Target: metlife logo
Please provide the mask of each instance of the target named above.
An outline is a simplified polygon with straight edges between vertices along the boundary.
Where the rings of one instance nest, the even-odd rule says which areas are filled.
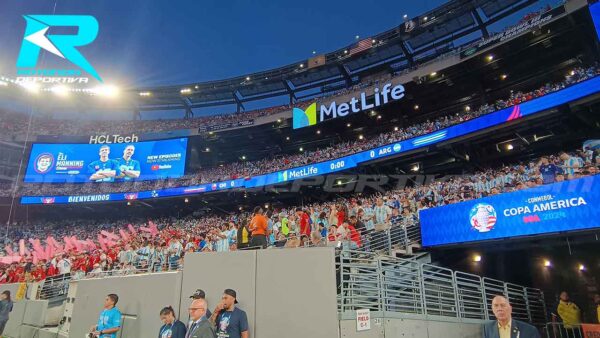
[[[402,84],[395,85],[388,83],[381,88],[375,86],[373,97],[373,103],[367,103],[367,96],[366,92],[362,92],[358,97],[353,97],[350,101],[339,104],[334,100],[328,105],[324,104],[320,105],[318,112],[316,102],[308,106],[305,110],[298,108],[293,108],[293,129],[297,129],[314,125],[323,121],[345,116],[374,108],[403,98],[405,94],[405,90]]]

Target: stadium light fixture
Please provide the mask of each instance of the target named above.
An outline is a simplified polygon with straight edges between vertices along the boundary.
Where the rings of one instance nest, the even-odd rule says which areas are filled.
[[[36,94],[39,92],[40,88],[39,84],[31,82],[24,82],[19,84],[29,92],[29,93]]]
[[[585,271],[586,269],[584,265],[583,264],[579,264],[579,268],[578,266],[579,271]]]
[[[486,56],[486,60],[489,62],[493,61],[494,60],[494,56],[491,54],[490,54]]]
[[[303,147],[300,147],[299,150],[301,152],[305,151],[304,150]]]
[[[129,200],[127,203],[128,206],[131,206],[131,202]]]
[[[342,181],[341,180],[337,180],[336,184],[337,182],[337,185],[342,185]]]
[[[358,136],[359,140],[363,140],[364,138],[364,137],[362,134]]]
[[[419,105],[415,105],[414,108],[415,110],[419,110],[420,106],[419,108]]]
[[[377,115],[377,119],[381,119],[383,117],[381,115]]]
[[[264,206],[265,209],[268,209],[269,207],[268,203],[267,205],[266,203]]]
[[[473,262],[481,262],[482,258],[481,255],[474,255],[473,258]]]
[[[469,112],[471,109],[469,105],[466,105],[465,107],[465,111]]]
[[[210,152],[210,148],[208,147],[206,147],[205,150],[205,152]]]
[[[316,134],[320,135],[322,133],[320,132],[322,131],[318,130],[317,129]]]
[[[344,54],[347,54],[348,52],[348,50],[344,50]]]
[[[53,87],[49,90],[58,96],[65,97],[69,94],[69,88],[61,85]]]
[[[357,40],[361,37],[358,35],[356,35],[355,38]]]
[[[246,77],[246,81],[250,81],[251,78],[248,76]]]
[[[312,54],[315,55],[316,53],[315,49],[314,51],[313,49]]]
[[[191,88],[184,88],[180,90],[180,93],[184,95],[189,94],[192,92]]]
[[[118,88],[116,86],[112,85],[105,85],[103,86],[97,87],[93,89],[92,88],[92,93],[96,95],[106,97],[113,98],[118,96],[119,92]]]
[[[243,154],[241,158],[243,159],[241,160],[246,160],[246,156],[244,155]]]
[[[406,14],[404,14],[403,17],[404,20],[408,19],[408,15]]]
[[[572,69],[569,73],[570,76],[574,76],[575,75],[575,71],[573,70]]]
[[[376,38],[375,40],[374,38],[372,41],[372,44],[376,44],[377,42]]]
[[[414,172],[420,171],[419,170],[419,166],[420,165],[416,164],[410,169]]]
[[[287,135],[286,140],[288,140],[289,142],[290,138],[289,135],[288,137]]]
[[[196,89],[199,89],[199,86],[197,85],[196,84],[194,88]]]
[[[187,198],[185,198],[184,201],[185,203],[189,203],[189,199]]]
[[[422,20],[426,22],[428,19],[428,17],[426,16],[423,18],[424,19]]]
[[[240,206],[238,209],[241,211],[243,210],[243,207]]]
[[[552,264],[550,260],[545,259],[543,263],[544,267],[552,267]]]
[[[394,128],[394,131],[398,131],[399,129],[396,125]]]
[[[304,64],[302,63],[298,66],[301,68],[305,67],[304,66]]]
[[[503,74],[500,76],[501,80],[505,80],[507,77],[507,75],[505,74]]]
[[[351,127],[351,123],[347,123],[346,125],[347,127]]]
[[[278,123],[281,123],[282,121],[281,117],[280,119],[279,117],[277,120]]]
[[[151,92],[140,92],[139,95],[143,97],[147,97],[151,96]]]
[[[432,77],[435,77],[437,74],[437,72],[433,71],[435,72],[430,73],[431,78]]]
[[[509,150],[509,151],[514,149],[514,146],[511,144],[507,144],[506,149]]]

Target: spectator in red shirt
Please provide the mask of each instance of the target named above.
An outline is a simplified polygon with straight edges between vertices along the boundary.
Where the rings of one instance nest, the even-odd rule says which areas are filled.
[[[296,214],[298,218],[300,225],[300,236],[306,236],[306,237],[310,236],[310,222],[308,214],[305,212],[300,208],[296,208]]]
[[[346,239],[345,245],[347,245],[349,249],[355,249],[360,248],[362,244],[361,241],[360,235],[359,233],[354,226],[347,222],[343,222],[342,225],[346,230],[346,236],[345,241]]]

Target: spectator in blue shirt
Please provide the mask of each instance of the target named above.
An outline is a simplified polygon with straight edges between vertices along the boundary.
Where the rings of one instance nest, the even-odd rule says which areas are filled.
[[[185,324],[176,318],[174,309],[170,306],[163,308],[160,312],[160,319],[165,324],[160,327],[158,338],[185,338],[187,330]]]
[[[549,161],[547,157],[542,157],[541,162],[539,167],[539,171],[542,177],[543,183],[543,184],[547,184],[554,183],[556,180],[556,176],[558,173],[562,173],[562,170],[557,166],[552,163],[549,163]]]
[[[97,325],[92,326],[91,330],[94,336],[101,338],[114,338],[118,337],[116,333],[120,330],[122,316],[120,311],[116,307],[119,297],[115,294],[108,294],[105,300],[104,305],[104,309],[101,313]]]
[[[217,337],[238,338],[249,338],[247,314],[245,312],[234,305],[238,303],[237,299],[237,295],[235,291],[231,289],[225,289],[222,299],[215,309],[210,319],[213,324],[215,324]]]

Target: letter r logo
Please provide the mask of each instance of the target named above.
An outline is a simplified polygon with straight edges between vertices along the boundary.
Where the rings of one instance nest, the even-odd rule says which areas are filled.
[[[86,15],[24,15],[27,24],[21,48],[17,62],[17,67],[22,68],[31,68],[36,67],[38,60],[41,47],[47,51],[71,62],[81,68],[101,82],[103,82],[95,70],[79,52],[76,47],[84,46],[94,41],[97,36],[99,29],[98,21],[92,16]],[[77,27],[78,31],[76,35],[50,35],[46,33],[51,26],[60,26]]]

